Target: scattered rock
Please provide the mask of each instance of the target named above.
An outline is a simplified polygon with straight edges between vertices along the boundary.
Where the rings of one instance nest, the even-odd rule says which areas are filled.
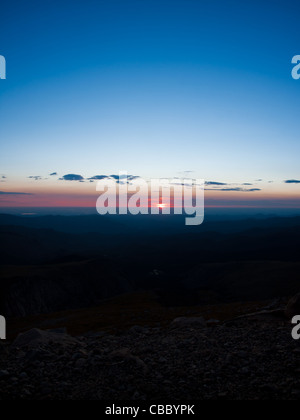
[[[254,319],[250,317],[241,318],[230,324],[219,323],[212,328],[205,328],[206,324],[203,318],[185,318],[174,319],[171,328],[154,329],[149,327],[146,334],[135,331],[129,333],[113,335],[105,334],[99,339],[92,334],[74,339],[66,334],[49,331],[32,330],[19,336],[12,346],[7,344],[8,352],[0,357],[0,400],[30,399],[28,400],[79,399],[116,401],[137,400],[181,400],[218,399],[298,399],[300,386],[299,377],[299,343],[291,338],[291,324],[277,317]]]
[[[128,348],[124,348],[119,350],[118,350],[111,353],[111,358],[117,358],[129,361],[133,361],[135,362],[137,366],[141,367],[143,369],[144,373],[148,373],[148,369],[144,361],[142,360],[138,357],[133,355]]]
[[[57,343],[64,346],[77,344],[77,340],[73,338],[66,334],[60,333],[56,333],[49,331],[45,331],[37,329],[33,329],[25,333],[19,335],[16,339],[13,344],[14,347],[21,348],[27,347],[36,348],[40,345],[47,345],[52,342]]]
[[[131,327],[129,331],[131,333],[144,334],[148,333],[148,329],[144,327],[136,325],[136,326]]]
[[[78,359],[75,364],[75,367],[80,369],[84,367],[86,364],[86,360],[82,358],[80,359]]]
[[[10,376],[9,372],[6,370],[0,370],[0,380],[6,378]]]

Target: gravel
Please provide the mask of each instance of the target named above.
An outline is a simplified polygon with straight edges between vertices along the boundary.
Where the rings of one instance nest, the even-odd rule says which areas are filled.
[[[217,323],[206,327],[203,322],[182,323],[177,327],[173,322],[169,328],[148,328],[136,326],[127,332],[117,335],[99,334],[91,333],[84,336],[73,338],[64,333],[32,331],[20,337],[12,344],[1,344],[4,349],[0,364],[0,400],[26,399],[53,400],[130,400],[153,401],[165,399],[173,401],[204,400],[208,399],[251,400],[261,399],[298,400],[300,396],[300,341],[293,340],[291,336],[291,324],[284,319],[260,316],[238,319],[228,323]]]

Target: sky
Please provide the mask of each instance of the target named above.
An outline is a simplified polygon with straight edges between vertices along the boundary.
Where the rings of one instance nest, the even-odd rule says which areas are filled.
[[[300,99],[300,81],[291,77],[293,56],[300,54],[299,1],[226,1],[179,0],[33,1],[6,1],[1,5],[0,52],[7,60],[7,79],[0,82],[0,207],[21,206],[94,206],[97,197],[95,176],[107,176],[124,171],[144,179],[188,177],[206,180],[206,202],[208,206],[243,206],[300,208],[299,131]]]

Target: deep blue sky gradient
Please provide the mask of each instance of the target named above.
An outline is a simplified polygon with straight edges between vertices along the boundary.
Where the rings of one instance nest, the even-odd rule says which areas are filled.
[[[130,173],[146,177],[175,176],[184,171],[195,171],[193,176],[212,181],[235,183],[253,183],[263,178],[265,191],[298,193],[299,185],[282,183],[287,179],[300,179],[299,163],[300,147],[299,136],[300,82],[291,79],[292,57],[300,52],[300,36],[299,27],[300,3],[295,1],[271,1],[133,0],[94,1],[7,1],[1,4],[0,53],[7,59],[7,81],[0,81],[0,139],[1,145],[0,172],[8,177],[1,190],[31,189],[28,176],[45,176],[54,171],[61,176],[74,173],[86,177],[126,170]],[[51,179],[51,188],[60,187],[62,181]]]

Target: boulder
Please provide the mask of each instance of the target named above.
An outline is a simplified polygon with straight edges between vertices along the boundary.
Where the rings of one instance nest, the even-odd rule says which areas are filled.
[[[149,331],[150,330],[146,328],[138,325],[134,325],[136,326],[131,327],[129,330],[130,333],[137,334],[147,334]]]
[[[37,329],[32,329],[20,335],[16,339],[13,344],[14,347],[21,348],[29,347],[30,348],[35,348],[42,345],[47,345],[53,343],[59,344],[65,346],[71,345],[78,344],[77,340],[66,334],[60,333],[56,333],[49,331],[45,331]]]
[[[206,327],[207,325],[203,317],[180,317],[175,319],[174,319],[170,326],[173,328],[187,328],[202,327]]]
[[[295,296],[289,301],[286,309],[285,314],[288,319],[292,319],[294,316],[299,315],[300,315],[300,293]]]

